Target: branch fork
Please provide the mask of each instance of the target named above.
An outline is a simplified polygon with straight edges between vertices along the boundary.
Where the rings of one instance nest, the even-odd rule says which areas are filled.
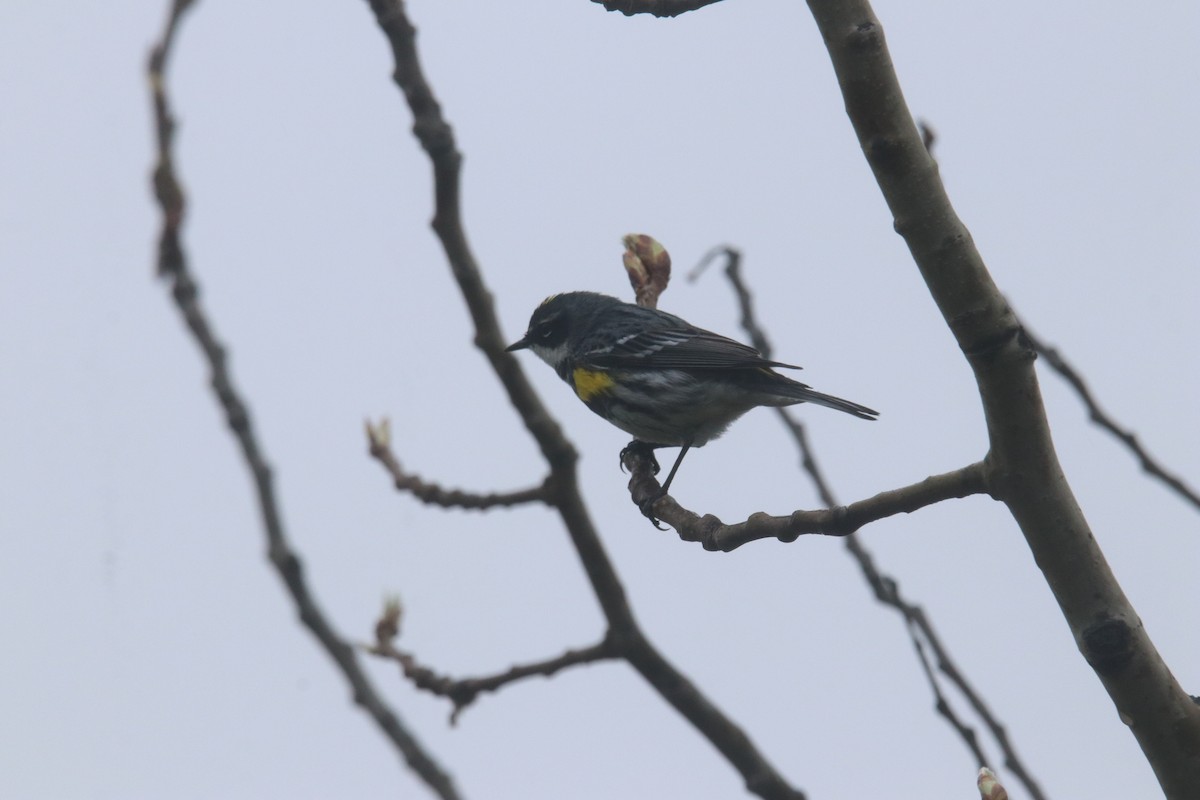
[[[456,725],[459,715],[483,693],[497,691],[510,683],[536,676],[549,677],[570,667],[618,658],[623,655],[620,637],[608,635],[596,644],[578,649],[569,649],[556,657],[514,666],[503,672],[485,676],[469,678],[453,678],[420,664],[414,655],[395,647],[395,641],[399,636],[402,608],[398,599],[393,598],[386,601],[383,612],[375,627],[376,639],[375,644],[363,648],[369,653],[392,661],[399,665],[403,674],[417,688],[449,700],[452,705],[450,725]]]

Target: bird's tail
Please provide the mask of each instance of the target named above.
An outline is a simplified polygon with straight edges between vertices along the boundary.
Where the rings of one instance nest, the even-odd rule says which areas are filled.
[[[807,402],[838,410],[863,419],[874,420],[879,416],[879,412],[859,404],[837,397],[816,391],[804,384],[785,378],[787,384],[777,384],[772,388],[781,395],[786,396],[791,402],[780,404],[787,405],[799,402]]]

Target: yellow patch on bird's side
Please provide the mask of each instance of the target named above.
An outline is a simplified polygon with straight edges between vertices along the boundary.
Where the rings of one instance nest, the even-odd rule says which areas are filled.
[[[597,395],[606,391],[614,385],[614,380],[610,375],[604,372],[589,370],[578,366],[573,372],[572,379],[574,389],[578,397],[586,403]]]

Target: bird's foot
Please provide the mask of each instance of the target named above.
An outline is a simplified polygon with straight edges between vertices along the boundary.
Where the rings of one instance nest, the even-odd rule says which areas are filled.
[[[660,466],[654,453],[655,446],[647,443],[640,440],[634,439],[620,451],[619,457],[619,461],[622,471],[625,471],[624,460],[627,454],[629,454],[646,458],[650,461],[652,474],[657,475],[660,471]]]
[[[648,498],[639,504],[639,509],[643,515],[647,518],[656,529],[663,531],[668,530],[668,528],[660,524],[660,520],[654,515],[653,510],[654,505],[668,493],[664,489],[660,489]]]

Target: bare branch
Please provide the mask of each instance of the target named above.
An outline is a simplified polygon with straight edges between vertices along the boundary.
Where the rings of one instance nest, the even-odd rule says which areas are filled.
[[[613,638],[607,637],[596,645],[576,650],[569,650],[557,657],[525,665],[515,665],[505,672],[486,677],[455,679],[440,674],[418,663],[413,655],[395,647],[395,641],[399,635],[403,607],[397,597],[387,601],[375,628],[375,644],[366,648],[367,652],[396,662],[401,668],[403,674],[418,688],[449,699],[453,705],[450,721],[454,726],[461,712],[475,701],[481,693],[495,691],[510,683],[529,677],[538,676],[549,677],[568,667],[602,660],[619,658],[621,654]]]
[[[932,650],[937,660],[938,669],[966,700],[971,708],[982,721],[1004,754],[1006,767],[1021,781],[1034,800],[1044,800],[1044,793],[1016,752],[1003,725],[956,664],[921,606],[905,599],[900,591],[898,581],[878,568],[873,557],[856,534],[844,538],[846,549],[859,566],[863,576],[879,602],[896,610],[902,615],[921,666],[931,683],[936,709],[958,733],[979,764],[985,763],[974,729],[960,719],[949,703],[929,666],[926,648]],[[709,252],[691,275],[697,275],[706,262],[722,254],[727,258],[725,273],[735,292],[741,315],[741,323],[754,345],[769,359],[773,349],[754,312],[753,298],[742,277],[740,250],[725,245]],[[791,434],[801,454],[801,464],[811,479],[821,500],[828,507],[837,507],[837,500],[816,458],[803,425],[787,408],[778,408],[777,413]]]
[[[761,512],[753,514],[744,522],[727,524],[712,514],[700,516],[682,507],[669,495],[659,496],[661,488],[654,474],[654,467],[649,453],[635,448],[626,448],[621,461],[631,473],[629,488],[634,503],[675,529],[682,540],[700,543],[707,550],[731,551],[751,541],[771,538],[790,543],[803,534],[847,536],[867,524],[900,513],[909,513],[941,501],[987,492],[984,462],[978,462],[950,472],[930,477],[909,486],[884,492],[849,505],[809,511],[797,510],[788,515],[774,516]]]
[[[593,0],[591,1],[600,4],[608,11],[618,11],[627,16],[632,16],[640,14],[648,14],[659,18],[674,17],[718,2],[721,0]]]
[[[155,196],[163,213],[163,226],[160,236],[157,270],[160,275],[172,275],[185,266],[179,236],[185,209],[185,196],[173,170],[175,122],[165,84],[166,63],[182,16],[192,5],[192,0],[174,0],[159,42],[151,50],[148,69],[156,127],[157,157],[152,180]]]
[[[448,699],[453,705],[450,720],[452,725],[456,724],[461,713],[483,693],[496,691],[511,683],[534,676],[550,677],[562,670],[574,666],[619,658],[621,654],[610,640],[606,639],[594,645],[576,650],[569,650],[554,658],[522,665],[515,665],[504,672],[489,676],[470,678],[451,678],[419,664],[413,655],[395,648],[390,641],[377,643],[367,651],[395,662],[400,666],[404,676],[420,689]]]
[[[435,212],[433,224],[471,315],[476,330],[475,343],[483,351],[550,466],[552,505],[558,510],[609,625],[609,637],[637,671],[725,757],[742,776],[748,789],[766,800],[802,800],[803,794],[789,785],[738,726],[711,703],[694,685],[656,650],[635,621],[619,577],[607,555],[579,493],[576,469],[577,454],[528,382],[516,359],[505,352],[492,301],[464,235],[459,200],[461,158],[452,133],[424,76],[415,48],[415,31],[400,0],[368,0],[394,54],[396,82],[404,94],[414,118],[413,131],[432,163],[434,174]]]
[[[1024,334],[1030,345],[1041,357],[1073,387],[1086,407],[1092,422],[1110,433],[1125,445],[1138,460],[1143,470],[1166,485],[1185,500],[1200,510],[1200,495],[1181,479],[1164,468],[1146,451],[1137,438],[1130,430],[1120,425],[1101,408],[1083,378],[1057,349],[1046,344],[1032,333],[1026,324],[1021,322]]]
[[[367,422],[366,427],[370,455],[382,464],[391,476],[397,490],[411,494],[425,504],[449,508],[460,508],[472,510],[485,510],[498,507],[510,507],[535,502],[550,503],[549,479],[538,486],[512,492],[480,494],[448,489],[424,481],[418,476],[404,470],[390,447],[389,421],[385,420],[376,425]]]
[[[1057,349],[1048,345],[1033,333],[1023,321],[1019,321],[1028,344],[1075,390],[1088,410],[1091,421],[1114,436],[1132,452],[1145,472],[1165,484],[1187,502],[1200,509],[1200,495],[1177,476],[1169,472],[1156,461],[1144,448],[1133,433],[1119,424],[1101,409],[1084,379]],[[937,134],[926,120],[918,120],[918,126],[925,148],[932,156]]]
[[[323,614],[305,580],[301,561],[288,541],[274,493],[272,472],[256,438],[248,411],[228,369],[226,355],[198,300],[198,287],[190,272],[180,236],[185,207],[184,194],[173,168],[173,138],[175,125],[165,84],[165,68],[182,13],[192,5],[191,0],[175,0],[160,42],[152,49],[148,68],[156,124],[158,153],[152,184],[164,217],[158,256],[158,273],[171,281],[173,299],[211,369],[211,385],[251,473],[263,521],[270,561],[285,585],[302,620],[336,664],[353,691],[354,702],[365,710],[390,740],[416,774],[443,800],[457,800],[460,796],[451,778],[429,755],[391,708],[384,702],[360,667],[352,647],[344,641]]]
[[[696,281],[708,266],[719,257],[724,256],[726,260],[725,275],[734,289],[739,308],[741,325],[751,339],[751,344],[769,359],[772,348],[765,334],[758,324],[753,309],[753,301],[750,291],[743,281],[740,268],[742,256],[740,250],[729,245],[721,245],[711,249],[692,270],[688,276],[689,281]]]
[[[977,735],[973,727],[961,720],[941,690],[941,685],[929,661],[925,642],[922,636],[911,620],[908,620],[909,635],[922,670],[926,677],[935,700],[935,709],[959,735],[973,755],[976,764],[987,764],[987,759],[980,747]]]
[[[895,230],[905,239],[924,280],[975,376],[989,432],[989,487],[1008,506],[1063,613],[1075,641],[1135,737],[1169,799],[1194,797],[1200,784],[1200,763],[1195,746],[1200,740],[1200,711],[1183,691],[1158,652],[1107,563],[1058,462],[1033,364],[1035,354],[1022,333],[1018,320],[995,285],[963,222],[958,218],[903,97],[880,24],[867,0],[808,0],[839,80],[847,112],[867,161],[893,214]]]

